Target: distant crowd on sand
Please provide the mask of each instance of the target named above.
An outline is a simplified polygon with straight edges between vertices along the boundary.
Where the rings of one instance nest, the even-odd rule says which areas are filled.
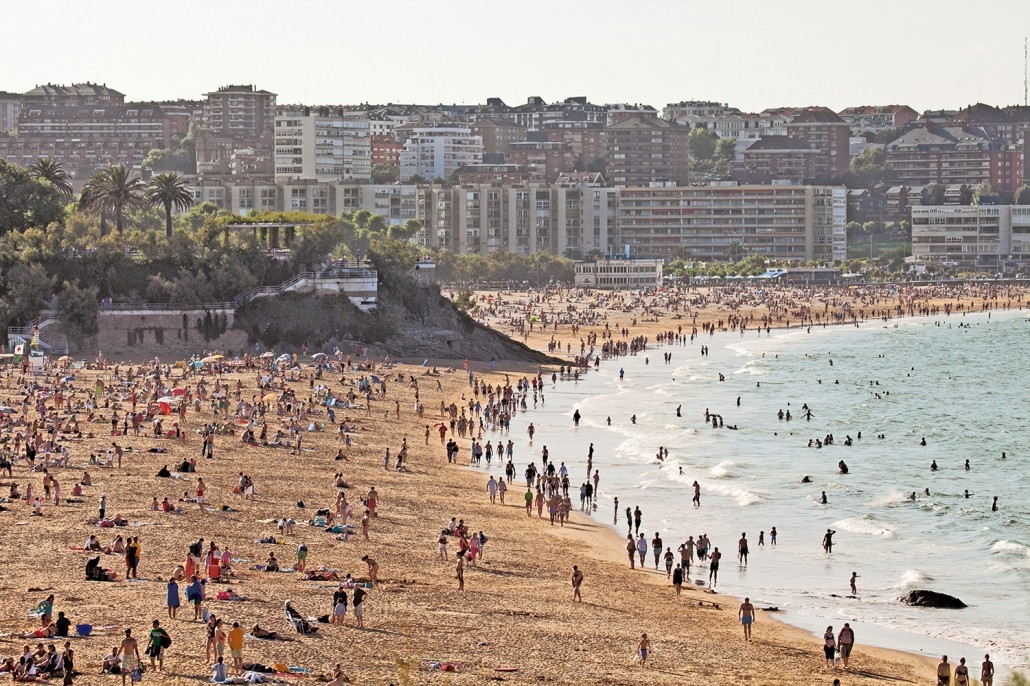
[[[711,321],[718,330],[734,330],[855,324],[872,320],[886,321],[903,317],[949,315],[1000,309],[1022,308],[1027,298],[1027,286],[972,281],[963,283],[917,286],[895,283],[854,286],[796,286],[771,282],[734,284],[723,286],[671,286],[641,290],[605,290],[581,288],[550,287],[537,290],[478,294],[474,316],[484,323],[526,340],[534,333],[569,331],[574,338],[579,335],[578,328],[603,326],[615,319],[630,320],[633,327],[669,320],[686,320],[696,325],[698,318]]]

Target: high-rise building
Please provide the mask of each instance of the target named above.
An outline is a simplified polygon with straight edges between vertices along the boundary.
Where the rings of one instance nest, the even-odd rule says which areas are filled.
[[[838,181],[849,171],[850,165],[849,143],[850,135],[850,125],[830,109],[823,107],[809,107],[800,112],[786,124],[787,134],[807,141],[817,153],[813,160],[812,178],[818,183]]]
[[[263,134],[272,130],[276,109],[276,94],[268,91],[255,89],[254,85],[229,85],[205,94],[206,99],[203,105],[202,121],[204,128],[213,133],[227,135],[239,140],[259,139]]]
[[[22,96],[18,94],[0,91],[0,134],[8,133],[12,133],[17,129],[18,121],[22,105]]]
[[[448,179],[463,166],[481,163],[483,154],[482,138],[473,136],[468,126],[448,123],[431,126],[419,126],[412,128],[400,156],[400,178],[402,182],[417,176],[425,180]]]
[[[629,117],[605,128],[603,140],[606,160],[606,177],[609,183],[618,186],[645,186],[651,183],[669,181],[679,184],[687,184],[689,174],[689,156],[688,141],[689,129],[666,121],[655,116],[638,116]]]
[[[351,114],[341,109],[323,108],[305,108],[301,110],[284,112],[276,117],[274,133],[276,181],[305,180],[331,181],[356,180],[369,180],[371,176],[372,154],[368,119],[360,114]]]

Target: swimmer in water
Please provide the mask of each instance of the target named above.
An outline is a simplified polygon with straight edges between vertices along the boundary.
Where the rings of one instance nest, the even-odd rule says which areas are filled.
[[[922,437],[920,441],[920,446],[925,446],[927,445],[925,437]]]
[[[964,464],[964,468],[966,471],[970,471],[971,467],[970,468],[970,463],[968,459],[966,459]]]
[[[811,483],[811,478],[807,475],[802,478],[801,483]]]
[[[827,497],[825,491],[822,491],[821,499],[821,503],[823,504],[827,504]]]
[[[924,493],[925,496],[930,496],[930,492],[928,488],[929,487],[925,488]]]
[[[936,471],[938,470],[938,466],[935,460],[933,460],[930,467],[931,471]]]
[[[913,491],[909,497],[908,496],[908,500],[913,501],[917,500],[916,499],[916,492]]]
[[[994,511],[998,511],[998,505],[997,500],[998,502],[998,498],[999,497],[995,496],[992,503],[991,510]]]

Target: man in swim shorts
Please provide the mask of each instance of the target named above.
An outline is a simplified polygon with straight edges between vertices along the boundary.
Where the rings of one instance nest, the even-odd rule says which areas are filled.
[[[126,677],[131,675],[140,662],[140,658],[137,641],[131,635],[131,628],[124,629],[124,637],[116,653],[116,657],[120,654],[122,658],[121,674],[122,676],[122,685],[125,686],[126,682]]]
[[[755,608],[750,602],[749,598],[745,597],[744,602],[739,606],[738,613],[738,617],[743,627],[744,637],[746,641],[751,641],[751,628],[755,618]]]
[[[844,669],[848,670],[849,659],[855,640],[854,632],[847,621],[839,632],[837,642]]]

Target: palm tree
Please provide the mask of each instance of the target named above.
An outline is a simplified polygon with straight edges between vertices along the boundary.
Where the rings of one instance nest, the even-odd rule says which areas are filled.
[[[59,162],[57,162],[48,157],[43,157],[32,163],[28,168],[28,172],[33,178],[45,180],[49,182],[63,195],[67,197],[71,196],[73,192],[69,174],[63,169],[63,165]]]
[[[175,173],[164,173],[151,178],[146,188],[145,197],[151,207],[161,206],[165,209],[166,227],[166,236],[169,240],[172,235],[172,213],[173,209],[183,212],[189,209],[193,204],[193,198],[183,179]]]
[[[144,184],[140,179],[131,176],[131,171],[121,165],[100,170],[94,173],[81,194],[79,203],[80,209],[100,213],[102,225],[100,230],[103,235],[105,212],[113,212],[116,219],[116,227],[120,235],[123,230],[125,209],[143,209],[147,207],[147,201],[143,198]]]

